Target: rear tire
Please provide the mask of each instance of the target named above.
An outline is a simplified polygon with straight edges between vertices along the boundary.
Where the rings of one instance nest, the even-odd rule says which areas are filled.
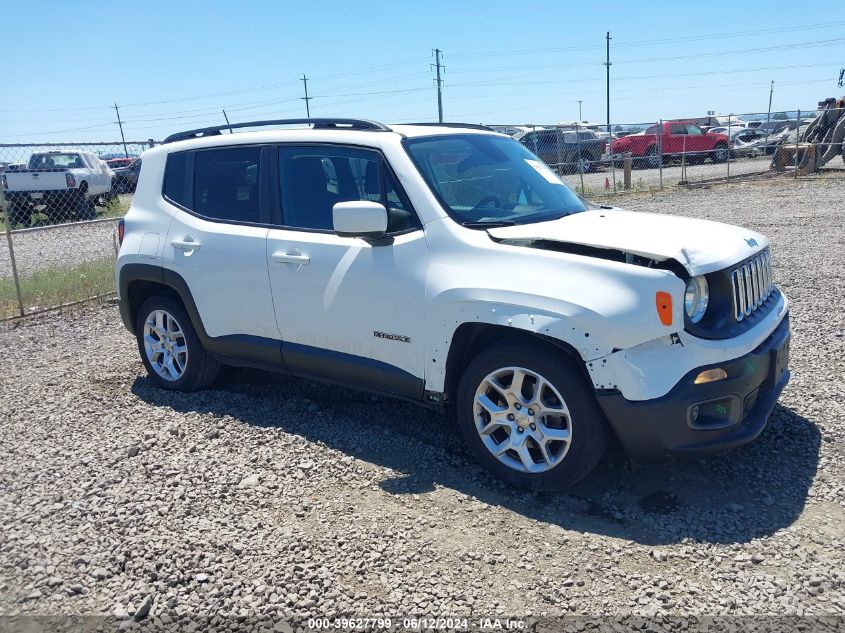
[[[644,163],[647,168],[653,169],[657,169],[660,167],[662,160],[657,147],[653,146],[646,151]]]
[[[727,145],[723,143],[718,143],[714,146],[714,150],[711,155],[711,159],[714,164],[727,162],[728,158],[729,149]]]
[[[31,222],[31,217],[32,211],[28,204],[17,202],[9,202],[7,206],[7,215],[10,228],[12,228],[16,225],[22,225],[26,228]]]
[[[150,378],[157,386],[170,390],[188,392],[204,389],[213,383],[219,374],[220,363],[205,350],[185,309],[176,298],[165,295],[156,295],[144,302],[138,312],[135,325],[135,330],[140,356]]]
[[[80,189],[77,200],[76,201],[74,213],[75,219],[80,221],[97,219],[96,213],[95,200],[87,195],[87,189]]]
[[[465,369],[458,388],[456,402],[458,424],[470,452],[498,478],[513,486],[536,491],[556,491],[572,486],[589,473],[603,458],[610,440],[609,427],[590,387],[572,359],[563,352],[540,343],[525,344],[502,343],[489,347],[474,358]]]

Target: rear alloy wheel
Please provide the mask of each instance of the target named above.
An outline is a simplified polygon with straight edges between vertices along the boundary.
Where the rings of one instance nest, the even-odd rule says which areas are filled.
[[[662,159],[656,146],[650,146],[646,151],[641,158],[634,158],[632,167],[639,169],[656,169],[660,167]]]
[[[162,379],[170,382],[178,380],[183,377],[188,363],[188,348],[184,333],[178,321],[167,311],[159,309],[151,312],[144,321],[143,336],[146,358],[153,369]]]
[[[576,173],[586,174],[590,172],[592,168],[592,162],[585,156],[575,159]]]
[[[219,362],[206,352],[200,341],[186,312],[178,301],[170,296],[159,295],[148,299],[141,307],[136,318],[136,336],[141,357],[150,378],[159,386],[170,390],[191,391],[205,388],[215,380],[219,371]]]
[[[729,152],[728,146],[723,143],[719,143],[715,145],[715,146],[711,156],[712,163],[723,163],[727,161]]]
[[[593,469],[604,456],[610,437],[608,426],[591,390],[571,359],[559,349],[548,350],[544,344],[529,342],[519,345],[508,343],[493,346],[483,351],[468,364],[458,388],[456,404],[460,429],[472,454],[499,478],[514,486],[534,490],[559,490],[573,485]]]

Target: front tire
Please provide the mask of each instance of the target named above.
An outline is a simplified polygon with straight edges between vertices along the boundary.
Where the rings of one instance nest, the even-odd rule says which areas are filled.
[[[181,303],[171,296],[157,295],[145,301],[138,312],[136,320],[136,337],[141,358],[149,376],[156,385],[165,389],[188,392],[203,389],[213,383],[219,374],[220,364],[203,347],[188,315]]]
[[[458,388],[456,402],[458,423],[466,444],[475,458],[502,480],[514,486],[535,491],[556,491],[572,486],[585,476],[600,462],[606,451],[610,437],[608,426],[590,388],[572,360],[562,351],[538,343],[522,344],[504,343],[495,345],[481,352],[466,367]]]

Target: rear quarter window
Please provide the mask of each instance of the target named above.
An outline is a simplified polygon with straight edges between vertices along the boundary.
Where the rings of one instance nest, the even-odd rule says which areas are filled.
[[[189,202],[186,179],[187,161],[187,152],[168,154],[165,170],[163,191],[164,197],[170,201],[186,208],[189,208]]]

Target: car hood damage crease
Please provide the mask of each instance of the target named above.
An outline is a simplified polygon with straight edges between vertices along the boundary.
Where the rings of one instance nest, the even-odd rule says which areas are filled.
[[[769,240],[759,233],[739,227],[703,220],[614,209],[591,210],[570,215],[554,221],[489,229],[488,233],[497,241],[518,242],[549,242],[577,245],[600,249],[610,249],[660,262],[674,260],[681,264],[692,277],[722,269],[743,260],[768,246]]]

